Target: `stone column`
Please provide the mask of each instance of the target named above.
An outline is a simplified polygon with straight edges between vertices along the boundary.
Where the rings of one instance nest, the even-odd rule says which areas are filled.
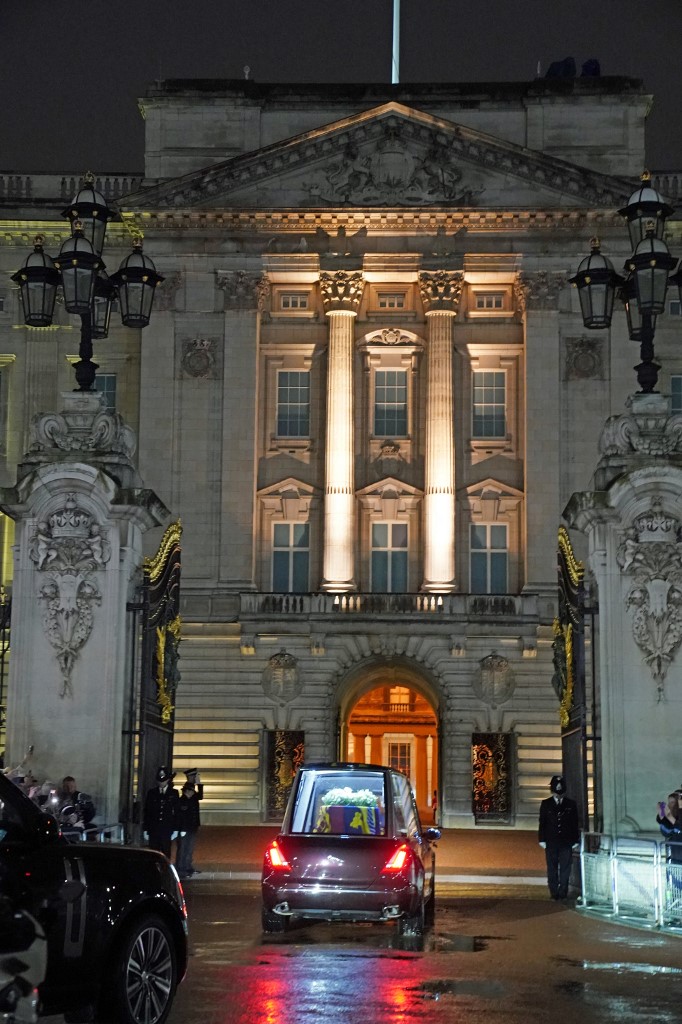
[[[63,412],[36,416],[31,426],[29,451],[18,469],[17,486],[0,490],[0,509],[16,521],[12,610],[12,643],[8,695],[7,764],[19,764],[29,746],[34,747],[29,767],[38,778],[58,782],[69,773],[95,800],[100,822],[119,821],[123,747],[122,736],[131,682],[126,603],[134,599],[142,559],[142,533],[164,522],[169,513],[153,492],[144,488],[132,462],[136,439],[119,414],[104,410],[103,396],[96,393],[66,392]]]
[[[354,322],[362,295],[363,277],[361,272],[341,270],[333,273],[321,272],[320,285],[325,311],[329,322],[325,458],[324,537],[322,590],[332,592],[345,592],[355,589],[354,566],[355,531],[353,362],[354,354]]]
[[[601,794],[602,830],[613,835],[655,831],[654,808],[656,799],[663,799],[680,783],[679,736],[682,717],[682,549],[682,415],[669,415],[668,400],[660,394],[634,394],[628,401],[629,413],[607,419],[599,442],[601,457],[590,491],[573,494],[563,514],[569,526],[588,534],[589,564],[596,582],[599,609],[598,668],[600,721],[595,731],[602,737],[597,756],[597,792]]]
[[[526,393],[525,444],[525,495],[532,495],[532,501],[525,504],[526,538],[525,590],[547,596],[556,594],[556,522],[548,510],[561,508],[561,468],[557,453],[557,437],[560,429],[561,407],[561,386],[558,301],[561,290],[567,286],[567,274],[542,271],[521,274],[516,290],[521,310],[525,315],[525,389]],[[548,424],[556,424],[556,430],[548,430]]]
[[[419,285],[428,325],[424,523],[424,576],[422,590],[441,593],[454,591],[455,587],[455,474],[454,461],[453,352],[452,326],[456,315],[463,283],[463,273],[459,271],[420,272]]]

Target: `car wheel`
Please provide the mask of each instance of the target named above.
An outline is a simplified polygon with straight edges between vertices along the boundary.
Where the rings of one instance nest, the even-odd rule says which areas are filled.
[[[163,1024],[170,1011],[177,983],[177,970],[174,944],[168,928],[160,917],[150,914],[137,921],[127,932],[119,949],[113,970],[112,1006],[106,1017],[120,1024]]]
[[[425,908],[423,898],[420,901],[418,908],[414,915],[404,915],[399,921],[399,935],[406,937],[419,937],[423,935],[425,924]]]
[[[287,917],[277,914],[263,906],[262,911],[262,932],[269,934],[283,933],[288,929],[289,921]]]

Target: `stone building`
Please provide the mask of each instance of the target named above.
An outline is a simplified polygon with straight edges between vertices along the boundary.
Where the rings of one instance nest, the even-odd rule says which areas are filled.
[[[427,821],[437,792],[438,818],[446,825],[535,827],[538,802],[562,760],[558,700],[552,685],[557,529],[570,494],[586,488],[595,465],[600,427],[633,389],[634,348],[621,313],[609,331],[586,333],[569,279],[596,233],[616,266],[629,254],[627,235],[619,215],[645,166],[644,125],[651,98],[638,80],[579,78],[499,85],[289,86],[244,82],[168,81],[151,86],[141,104],[147,134],[144,175],[98,176],[97,185],[121,209],[104,251],[117,266],[131,236],[140,236],[162,275],[151,325],[142,332],[115,326],[97,348],[98,386],[139,436],[139,474],[183,522],[182,681],[176,695],[175,764],[199,766],[206,785],[205,822],[256,822],[278,817],[292,768],[300,758],[390,761],[409,773]],[[61,309],[52,329],[26,329],[9,275],[21,264],[37,230],[55,251],[70,229],[58,214],[79,186],[79,176],[0,176],[0,392],[2,485],[12,485],[34,412],[57,408],[70,383],[79,339],[74,320]],[[663,390],[680,400],[682,353],[675,349],[676,304],[656,333]],[[2,565],[10,584],[12,523],[4,520]],[[678,179],[672,174],[658,188],[674,194]]]

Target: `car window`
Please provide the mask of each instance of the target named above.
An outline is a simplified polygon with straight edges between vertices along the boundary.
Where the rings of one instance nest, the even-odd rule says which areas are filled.
[[[404,776],[396,774],[391,775],[394,794],[394,801],[396,821],[396,830],[407,835],[414,835],[420,833],[420,828],[409,783]]]
[[[360,835],[384,835],[386,826],[385,817],[384,773],[375,772],[319,771],[303,769],[299,779],[290,828],[291,833],[310,834]]]

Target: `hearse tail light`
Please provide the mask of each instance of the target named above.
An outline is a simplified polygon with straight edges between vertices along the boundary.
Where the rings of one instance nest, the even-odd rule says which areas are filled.
[[[265,855],[265,859],[267,866],[276,871],[290,871],[291,867],[276,840],[274,840],[266,850]]]
[[[391,856],[382,870],[382,874],[392,874],[402,872],[407,865],[410,855],[410,851],[407,844],[402,844]]]

